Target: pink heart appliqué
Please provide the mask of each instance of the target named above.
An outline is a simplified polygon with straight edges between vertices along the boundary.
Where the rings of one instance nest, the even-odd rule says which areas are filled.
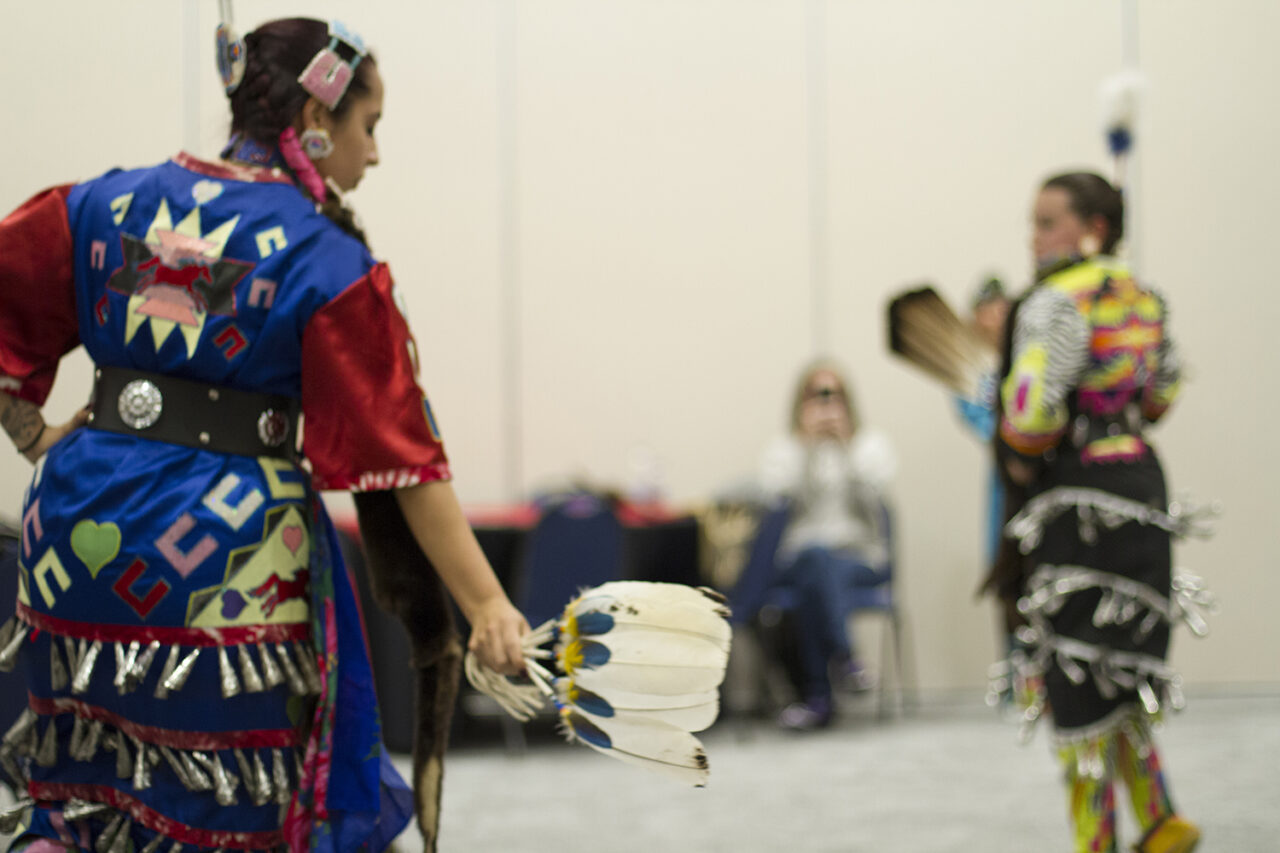
[[[303,529],[297,525],[290,525],[285,527],[282,533],[282,539],[287,548],[296,556],[298,550],[303,543],[304,535]]]

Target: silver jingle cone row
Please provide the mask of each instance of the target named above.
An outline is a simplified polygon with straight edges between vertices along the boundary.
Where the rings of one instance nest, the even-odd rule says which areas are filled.
[[[130,780],[134,790],[146,790],[152,786],[152,769],[165,762],[185,788],[191,791],[212,791],[218,803],[225,806],[237,805],[237,790],[242,784],[253,806],[261,806],[273,800],[280,805],[288,804],[293,789],[286,752],[293,752],[294,781],[302,775],[301,752],[288,747],[218,750],[214,751],[188,750],[150,744],[100,721],[76,717],[68,744],[68,758],[83,762],[94,760],[100,749],[116,752],[115,766],[117,778]],[[41,717],[27,708],[9,729],[0,743],[0,763],[16,782],[25,782],[29,778],[18,758],[31,758],[42,767],[53,767],[58,761],[58,742],[56,718],[49,718],[42,735],[37,731]],[[238,776],[231,768],[232,761],[240,772]],[[230,757],[219,754],[230,751]],[[269,751],[269,760],[263,757]]]
[[[240,771],[238,776],[218,752],[191,750],[177,750],[162,746],[157,749],[183,786],[192,791],[212,791],[219,805],[230,806],[238,804],[238,790],[243,785],[251,803],[256,806],[264,805],[273,799],[280,804],[288,803],[292,789],[284,748],[270,748],[272,771],[267,771],[267,761],[262,757],[267,748],[250,750],[251,756],[238,748],[231,751],[234,762]],[[295,778],[300,775],[295,769]],[[295,762],[299,759],[295,751]]]
[[[228,646],[194,647],[184,653],[180,645],[171,645],[154,692],[155,697],[162,699],[184,687],[202,651],[217,653],[221,688],[224,698],[230,698],[242,692],[257,693],[286,683],[296,695],[318,694],[323,689],[315,649],[307,642],[296,641],[291,643],[256,643],[258,664],[247,645],[236,646],[234,666]],[[49,646],[51,688],[56,692],[65,689],[69,680],[72,694],[87,692],[103,649],[103,640],[90,641],[62,636],[65,656],[54,639]],[[146,678],[161,649],[160,641],[152,641],[145,646],[139,641],[113,643],[116,669],[112,683],[121,695],[134,691]],[[12,671],[19,649],[32,629],[14,615],[0,629],[0,672]]]
[[[179,645],[170,646],[154,690],[154,696],[162,700],[184,687],[202,653],[216,654],[222,695],[229,699],[243,692],[258,693],[285,684],[297,695],[319,694],[321,687],[321,677],[313,648],[306,642],[256,644],[257,662],[249,645],[183,648]],[[87,692],[101,656],[103,641],[95,640],[88,644],[82,639],[79,647],[66,637],[66,666],[56,645],[50,647],[51,684],[56,691],[65,687],[68,672],[74,673],[71,677],[71,693]],[[132,692],[143,682],[160,654],[161,644],[156,640],[145,646],[136,642],[113,644],[116,669],[112,683],[121,695]]]
[[[97,816],[112,815],[93,843],[92,850],[96,853],[131,853],[135,849],[131,839],[133,820],[123,813],[116,812],[109,806],[102,803],[73,798],[66,802],[62,810],[62,818],[69,824]],[[35,803],[31,798],[24,798],[8,810],[0,814],[0,834],[11,835],[17,831]],[[169,839],[161,834],[156,834],[138,853],[156,853]],[[165,853],[181,853],[185,848],[181,842],[174,841]]]

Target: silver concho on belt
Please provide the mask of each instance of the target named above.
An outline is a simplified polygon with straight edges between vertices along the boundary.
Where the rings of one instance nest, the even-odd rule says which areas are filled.
[[[272,409],[266,409],[260,416],[257,423],[258,436],[266,447],[277,447],[284,443],[288,435],[289,429],[289,420],[287,415]]]
[[[118,411],[125,424],[134,429],[141,430],[152,426],[160,417],[163,405],[163,397],[158,387],[150,381],[143,379],[137,379],[126,384],[118,396]]]

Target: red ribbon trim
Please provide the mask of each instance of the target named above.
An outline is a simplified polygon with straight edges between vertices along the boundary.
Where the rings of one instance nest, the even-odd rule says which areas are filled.
[[[215,163],[199,159],[184,151],[176,155],[172,160],[178,165],[190,171],[210,177],[244,182],[293,184],[292,179],[280,170],[273,170],[268,168],[223,162]]]
[[[306,622],[272,625],[259,625],[218,628],[187,628],[133,625],[114,625],[73,621],[38,612],[19,601],[16,608],[18,617],[33,627],[56,635],[107,642],[133,642],[148,643],[158,640],[161,644],[200,647],[209,647],[304,641],[310,639],[310,625]]]
[[[280,831],[254,832],[234,832],[198,829],[169,818],[131,796],[111,787],[103,785],[39,782],[33,781],[27,786],[33,799],[63,802],[75,798],[107,804],[127,814],[136,822],[171,839],[187,844],[211,848],[221,847],[248,850],[274,849],[282,844],[283,837]]]
[[[207,732],[175,730],[139,724],[101,707],[68,697],[45,698],[29,694],[29,708],[36,713],[48,716],[69,713],[91,721],[102,721],[146,743],[179,749],[205,751],[238,748],[270,748],[297,747],[301,741],[298,733],[292,729],[268,729],[247,731]]]

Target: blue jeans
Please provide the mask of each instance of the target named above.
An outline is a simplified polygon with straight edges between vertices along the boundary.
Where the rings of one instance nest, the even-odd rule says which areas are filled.
[[[847,627],[852,591],[857,588],[879,585],[888,579],[888,570],[875,568],[847,552],[812,546],[802,551],[788,564],[783,566],[770,588],[771,592],[782,592],[792,605],[800,670],[799,680],[805,700],[831,697],[832,689],[828,668],[832,661],[852,661],[853,648]]]

